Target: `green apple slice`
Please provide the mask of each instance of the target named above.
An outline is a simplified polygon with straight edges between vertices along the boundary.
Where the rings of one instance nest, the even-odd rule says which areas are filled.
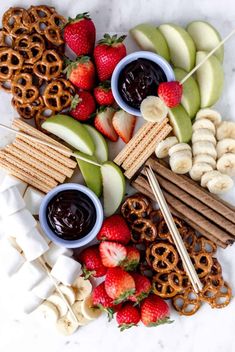
[[[105,139],[100,132],[99,132],[93,127],[89,125],[83,124],[83,125],[85,128],[89,133],[92,138],[95,145],[95,150],[94,155],[96,158],[98,162],[103,163],[107,161],[108,159],[108,147],[107,143]]]
[[[199,90],[198,85],[195,79],[191,76],[186,81],[183,85],[183,94],[181,99],[181,103],[184,108],[190,117],[190,118],[194,118],[196,114],[200,108],[200,94]],[[176,79],[176,80],[181,81],[187,74],[187,72],[182,69],[178,68],[175,68],[174,71]]]
[[[190,117],[182,106],[183,105],[178,105],[177,107],[170,109],[168,115],[170,119],[170,122],[173,128],[173,131],[176,137],[178,138],[179,142],[183,142],[187,143],[191,140],[192,132],[192,125]]]
[[[81,123],[71,117],[66,115],[59,114],[49,118],[42,124],[42,128],[60,138],[76,149],[85,153],[89,155],[93,155],[95,150],[95,146],[93,141],[87,130],[86,130]]]
[[[196,52],[195,45],[192,39],[188,33],[185,29],[179,26],[172,24],[164,24],[159,26],[159,29],[164,36],[167,42],[170,52],[171,60],[174,66],[181,68],[187,71],[187,72],[191,71],[194,66],[195,62],[195,58]]]
[[[197,81],[198,81],[201,99],[201,108],[209,107],[213,105],[217,102],[221,95],[223,87],[224,78],[224,74],[222,66],[219,60],[213,54],[196,72]],[[208,53],[200,50],[196,55],[196,65],[203,60]]]
[[[79,159],[77,159],[77,162],[86,184],[88,188],[89,188],[99,197],[101,196],[102,192],[102,180],[100,167],[89,163]],[[96,157],[87,155],[87,154],[80,152],[74,152],[79,156],[81,156],[86,158],[92,161],[97,161]]]
[[[210,24],[204,21],[193,21],[187,26],[187,30],[188,32],[192,38],[195,44],[197,51],[208,51],[208,52],[215,48],[221,40],[222,40],[220,35],[216,29]],[[224,47],[222,46],[213,54],[222,62],[223,62],[224,54]]]
[[[131,28],[130,33],[136,42],[142,50],[152,51],[155,52],[163,57],[168,61],[170,61],[170,55],[167,43],[164,37],[160,31],[154,26],[146,23],[143,23],[138,25],[132,29]]]
[[[118,166],[112,162],[107,162],[102,165],[101,170],[102,177],[103,183],[104,207],[104,212],[105,216],[109,216],[115,213],[121,203],[125,193],[125,179],[122,172]]]

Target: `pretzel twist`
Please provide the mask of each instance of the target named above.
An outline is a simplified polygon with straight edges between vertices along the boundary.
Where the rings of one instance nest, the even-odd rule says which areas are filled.
[[[10,7],[4,14],[2,20],[3,27],[6,31],[9,34],[13,37],[17,37],[19,35],[29,33],[31,30],[31,22],[27,12],[25,9],[18,7]]]
[[[152,220],[144,219],[136,219],[131,226],[131,238],[134,243],[140,243],[144,241],[151,242],[155,241],[155,240],[157,236],[157,230],[155,226],[151,221]]]
[[[184,290],[183,291],[172,298],[172,304],[174,308],[180,315],[184,315],[189,316],[194,314],[198,311],[201,306],[201,302],[199,297],[193,290],[191,286],[190,286]]]
[[[16,71],[17,70],[21,68],[23,64],[23,58],[20,53],[11,48],[4,47],[0,49],[0,81],[6,81],[12,79],[13,76]]]
[[[142,196],[137,194],[138,195],[132,196],[127,198],[122,205],[121,210],[122,216],[130,223],[140,218],[147,218],[153,209],[151,203],[148,198]]]
[[[151,253],[154,257],[154,259],[152,265],[153,269],[157,272],[164,273],[168,273],[174,270],[176,266],[179,259],[178,255],[175,248],[171,245],[166,243],[158,243],[153,245],[151,249]]]
[[[176,288],[172,286],[169,280],[169,275],[171,274],[161,273],[157,273],[153,278],[153,291],[156,295],[161,297],[165,299],[171,298],[175,296],[179,291],[179,289],[174,289]]]
[[[75,89],[74,88],[70,82],[65,80],[66,79],[58,79],[48,83],[48,84],[44,91],[43,96],[44,102],[47,108],[55,112],[61,111],[66,108],[67,108],[71,105],[72,99],[75,93]]]
[[[34,70],[35,74],[43,79],[48,80],[54,79],[60,76],[62,71],[63,64],[63,60],[60,57],[56,52],[55,50],[45,50],[40,60],[35,63],[34,66]]]
[[[12,91],[14,99],[18,102],[23,106],[25,106],[29,104],[34,102],[37,99],[39,95],[39,91],[37,87],[33,85],[32,78],[31,74],[26,73],[22,73],[15,76],[12,83]]]
[[[44,40],[42,36],[36,33],[34,33],[30,35],[26,34],[23,34],[17,37],[15,43],[14,48],[23,56],[25,64],[33,64],[41,58],[45,49],[45,44]]]

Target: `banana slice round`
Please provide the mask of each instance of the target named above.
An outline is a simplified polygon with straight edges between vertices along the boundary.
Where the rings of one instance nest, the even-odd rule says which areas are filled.
[[[67,314],[59,319],[56,324],[57,330],[62,334],[66,336],[70,336],[71,335],[78,329],[79,325],[79,323],[75,321],[70,312],[67,313]]]
[[[57,308],[53,303],[48,301],[44,301],[36,310],[35,313],[38,314],[43,317],[43,319],[51,323],[56,323],[59,317],[59,312]]]
[[[47,298],[47,302],[53,303],[55,305],[59,312],[60,316],[65,316],[68,310],[66,303],[64,302],[62,298],[58,293],[55,293],[53,294]]]
[[[92,290],[92,285],[90,281],[88,280],[86,280],[82,277],[78,277],[75,281],[72,286],[75,292],[75,299],[79,301],[83,300],[88,296],[91,294]]]
[[[158,159],[159,158],[166,158],[168,155],[169,149],[178,143],[178,141],[177,137],[173,136],[169,137],[157,144],[155,149],[155,153]]]
[[[226,192],[230,190],[233,186],[233,181],[231,177],[227,175],[222,174],[220,175],[215,177],[207,183],[207,187],[210,192],[216,194],[221,194]]]
[[[219,141],[218,142],[216,147],[218,159],[219,158],[224,154],[227,153],[235,153],[235,139],[230,138],[226,138]]]
[[[188,150],[182,150],[184,151],[180,151],[176,152],[171,156],[169,161],[171,169],[174,173],[181,174],[185,174],[189,172],[192,166],[192,161],[191,152]]]
[[[207,154],[200,154],[196,155],[193,159],[193,164],[198,163],[206,163],[211,165],[214,170],[216,167],[216,162],[215,160],[211,155]]]
[[[77,301],[72,305],[72,309],[77,318],[78,322],[78,323],[80,326],[84,326],[88,324],[91,320],[84,317],[84,314],[83,316],[81,309],[82,303],[81,301]]]
[[[235,154],[231,153],[226,153],[220,157],[217,161],[217,168],[221,173],[226,174],[230,176],[235,176]]]
[[[221,114],[217,111],[212,109],[206,108],[204,109],[199,110],[197,114],[196,115],[196,120],[203,119],[207,119],[214,123],[215,126],[218,127],[222,120]]]
[[[210,120],[206,119],[202,118],[204,119],[199,119],[195,121],[192,127],[193,132],[197,130],[198,129],[208,129],[212,131],[215,136],[216,129],[215,131],[215,126]]]
[[[224,121],[218,126],[217,130],[216,135],[218,141],[219,141],[226,138],[230,138],[235,139],[235,122],[229,121]]]
[[[202,176],[207,172],[212,171],[213,171],[213,169],[210,164],[204,163],[195,163],[192,167],[189,173],[190,177],[194,180],[196,181],[200,181]]]
[[[145,120],[152,122],[158,122],[165,118],[166,117],[168,113],[168,109],[164,102],[158,97],[154,96],[149,96],[143,100],[140,106],[140,110],[142,115]]]
[[[203,174],[201,178],[201,186],[203,187],[207,187],[208,182],[213,179],[213,178],[221,175],[221,173],[219,171],[215,170],[211,171],[210,171]]]
[[[211,142],[205,141],[201,141],[199,142],[194,143],[192,147],[193,151],[193,155],[196,156],[202,154],[207,154],[211,155],[215,160],[217,156],[217,153],[215,147]]]
[[[169,156],[171,156],[175,153],[181,151],[190,151],[191,153],[191,148],[189,144],[185,143],[177,143],[176,145],[172,146],[169,150]],[[192,152],[191,155],[192,157]]]
[[[89,320],[93,320],[99,317],[102,313],[101,309],[98,308],[93,306],[93,303],[91,295],[86,298],[86,299],[82,301],[81,307],[81,311],[84,317]]]
[[[207,141],[211,142],[215,147],[216,145],[216,139],[213,132],[211,130],[204,128],[199,128],[194,131],[192,135],[192,143],[195,143],[201,141]]]
[[[66,286],[62,284],[60,284],[59,287],[61,291],[64,295],[70,305],[72,305],[75,301],[76,297],[75,299],[75,293],[72,287]]]

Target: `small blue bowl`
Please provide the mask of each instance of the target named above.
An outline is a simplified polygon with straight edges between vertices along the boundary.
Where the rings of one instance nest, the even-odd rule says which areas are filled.
[[[131,62],[137,59],[142,58],[147,59],[154,62],[160,66],[163,70],[167,78],[167,81],[175,81],[175,76],[173,70],[170,64],[162,57],[154,53],[147,51],[139,51],[128,55],[121,60],[116,67],[112,75],[111,82],[111,86],[113,95],[118,105],[124,110],[132,115],[141,116],[141,113],[139,109],[136,109],[128,105],[122,98],[119,92],[118,86],[119,76],[124,67]]]
[[[58,186],[51,191],[44,197],[40,207],[39,214],[39,219],[42,229],[49,239],[56,244],[68,248],[78,248],[84,246],[90,242],[95,238],[99,231],[102,225],[104,216],[103,213],[103,209],[100,201],[93,191],[82,185],[77,184],[73,183],[69,183]],[[67,190],[74,190],[82,192],[90,198],[94,205],[96,210],[96,220],[95,224],[93,228],[87,235],[80,239],[72,241],[70,240],[65,240],[57,236],[50,227],[48,223],[47,216],[47,209],[48,205],[52,198],[53,198],[60,192]]]

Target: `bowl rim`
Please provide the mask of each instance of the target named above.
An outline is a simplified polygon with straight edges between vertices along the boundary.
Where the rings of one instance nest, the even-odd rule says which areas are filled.
[[[120,73],[125,66],[131,62],[139,58],[143,58],[151,60],[157,64],[163,69],[168,81],[172,81],[175,80],[175,75],[172,66],[161,56],[155,53],[148,51],[136,51],[136,52],[129,54],[122,59],[117,65],[114,70],[111,79],[111,87],[115,100],[120,107],[127,112],[133,115],[138,116],[142,116],[140,110],[133,108],[126,103],[122,98],[119,92],[118,87],[118,81]]]
[[[67,248],[78,248],[84,246],[93,240],[98,233],[102,225],[104,216],[103,212],[103,208],[101,203],[99,199],[94,192],[87,187],[86,186],[74,183],[67,183],[58,186],[45,195],[40,206],[39,213],[39,221],[42,229],[47,237],[54,243],[60,246],[63,246]],[[48,204],[53,197],[57,194],[62,191],[67,190],[72,190],[70,189],[79,191],[84,193],[90,198],[94,205],[96,209],[96,221],[94,226],[88,234],[81,239],[69,241],[58,237],[49,226],[46,215],[46,211]]]

